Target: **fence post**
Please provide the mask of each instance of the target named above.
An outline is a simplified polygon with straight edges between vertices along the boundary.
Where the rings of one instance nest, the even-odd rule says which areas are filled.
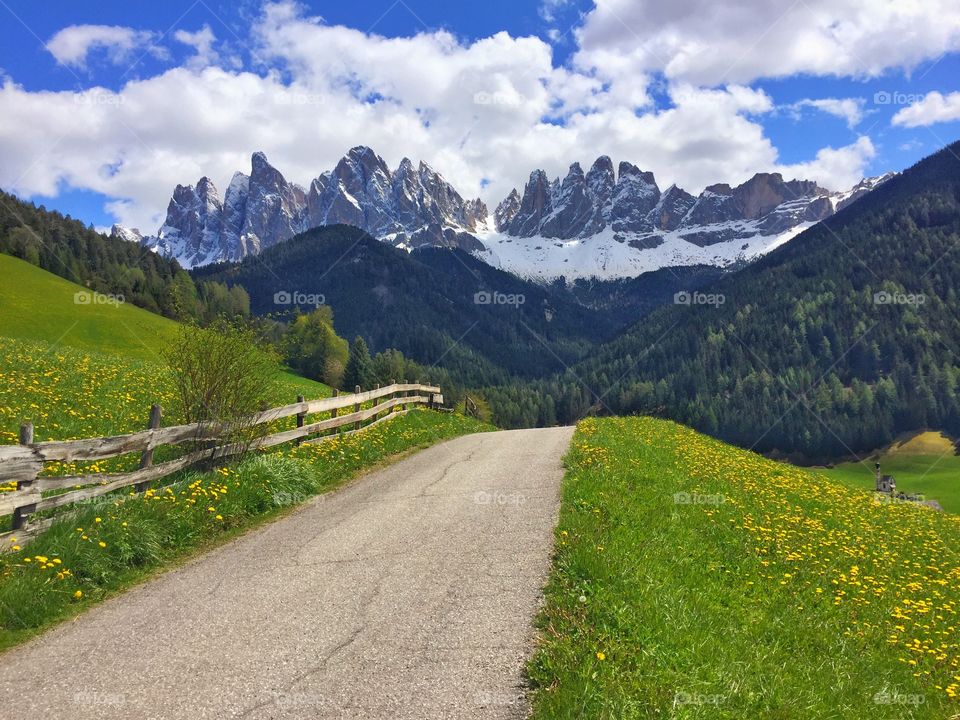
[[[301,412],[296,415],[296,427],[301,429],[304,425],[306,413]],[[305,397],[302,395],[297,395],[297,403],[301,403],[305,402]],[[296,445],[300,445],[304,439],[302,437],[298,437],[296,441]]]
[[[380,398],[376,396],[373,400],[373,406],[375,410],[380,403]],[[377,418],[377,414],[376,412],[373,414],[372,421],[376,423]],[[378,382],[375,386],[375,390],[379,392],[380,386]]]
[[[331,411],[331,419],[338,417],[338,409],[334,407]],[[339,389],[334,388],[331,396],[335,398],[339,396]],[[331,434],[336,435],[340,433],[339,427],[334,427]]]
[[[14,509],[12,516],[11,530],[19,530],[23,528],[26,522],[26,517],[36,509],[36,503]],[[19,431],[19,443],[22,445],[31,445],[34,440],[34,427],[31,421],[21,424]],[[17,490],[29,487],[32,483],[34,479],[17,482]]]
[[[148,430],[155,430],[161,428],[162,410],[161,406],[157,404],[152,404],[150,411],[148,425]],[[154,461],[154,447],[150,442],[147,448],[142,452],[139,467],[141,470],[152,466]],[[149,482],[136,483],[134,487],[134,492],[141,492],[145,490]]]
[[[391,387],[396,385],[396,380],[391,378],[390,383]],[[396,405],[389,410],[389,413],[393,413],[397,411]],[[396,391],[392,392],[391,393],[391,399],[393,399],[393,397],[396,393]]]
[[[361,404],[359,402],[355,402],[354,407],[354,411],[355,413],[359,412],[361,408]],[[360,430],[362,425],[362,420],[357,420],[355,424],[355,430]],[[361,388],[358,384],[355,387],[355,394],[359,394],[361,392]]]

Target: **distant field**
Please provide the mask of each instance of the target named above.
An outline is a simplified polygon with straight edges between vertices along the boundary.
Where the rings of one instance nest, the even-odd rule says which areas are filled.
[[[607,418],[581,421],[568,456],[553,566],[539,623],[539,648],[528,669],[535,691],[533,717],[541,720],[681,718],[712,720],[836,718],[896,720],[955,717],[960,710],[960,555],[960,518],[914,505],[881,503],[870,493],[846,487],[822,474],[769,460],[666,421],[644,418]]]
[[[960,513],[960,456],[956,455],[952,441],[938,432],[924,432],[904,442],[897,443],[880,455],[882,473],[895,476],[898,489],[911,493],[922,493],[929,499],[938,501],[947,512]],[[859,463],[844,463],[823,471],[828,477],[851,487],[872,489],[875,485],[874,457]]]

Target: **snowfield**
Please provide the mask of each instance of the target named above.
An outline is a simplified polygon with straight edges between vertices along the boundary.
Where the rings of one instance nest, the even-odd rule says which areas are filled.
[[[750,237],[722,242],[700,247],[682,238],[690,229],[657,233],[663,242],[655,248],[639,249],[630,245],[628,240],[618,240],[613,236],[625,234],[615,232],[609,227],[589,238],[565,240],[537,236],[522,239],[494,231],[476,235],[488,249],[473,254],[493,266],[531,280],[550,281],[560,276],[572,280],[580,278],[610,279],[632,277],[661,268],[701,264],[725,267],[741,261],[750,261],[780,246],[816,223],[809,222],[800,224],[783,233],[775,235],[756,234]],[[744,230],[746,224],[741,221],[711,225],[708,230]]]

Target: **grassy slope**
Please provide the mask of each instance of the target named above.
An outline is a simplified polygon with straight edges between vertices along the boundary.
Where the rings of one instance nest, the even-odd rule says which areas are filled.
[[[15,442],[18,424],[26,420],[34,421],[38,440],[75,438],[124,433],[144,427],[151,403],[160,403],[166,410],[165,424],[178,420],[171,412],[172,391],[161,360],[162,348],[176,335],[177,323],[129,304],[76,304],[73,296],[83,288],[15,258],[0,254],[0,389],[0,442]],[[286,372],[279,377],[276,389],[276,404],[293,403],[299,393],[309,398],[327,397],[331,392],[326,386]]]
[[[818,474],[775,462],[726,445],[669,422],[639,418],[582,421],[568,458],[555,561],[540,622],[541,646],[528,668],[535,691],[535,718],[567,718],[943,718],[958,710],[954,696],[960,686],[957,604],[960,600],[960,518],[909,505],[877,503],[872,494],[847,488]],[[701,494],[690,505],[675,493]]]
[[[165,343],[175,336],[177,324],[172,321],[129,304],[78,304],[74,302],[75,294],[84,291],[81,287],[18,259],[0,253],[0,275],[4,281],[0,286],[0,336],[31,340],[142,360],[157,360]]]
[[[878,455],[883,473],[892,475],[896,478],[898,489],[912,493],[923,493],[928,499],[937,500],[947,512],[960,513],[960,456],[956,455],[952,442],[940,433],[926,432],[912,438],[906,442],[897,444]],[[822,470],[828,477],[849,486],[872,490],[875,485],[874,456],[867,461],[839,464],[835,467]]]

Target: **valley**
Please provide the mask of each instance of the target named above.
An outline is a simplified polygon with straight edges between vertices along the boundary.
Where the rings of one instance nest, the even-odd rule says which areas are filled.
[[[519,0],[508,3],[254,1],[184,4],[104,2],[0,6],[0,420],[0,717],[61,720],[344,720],[958,720],[960,711],[960,4],[951,1]]]

